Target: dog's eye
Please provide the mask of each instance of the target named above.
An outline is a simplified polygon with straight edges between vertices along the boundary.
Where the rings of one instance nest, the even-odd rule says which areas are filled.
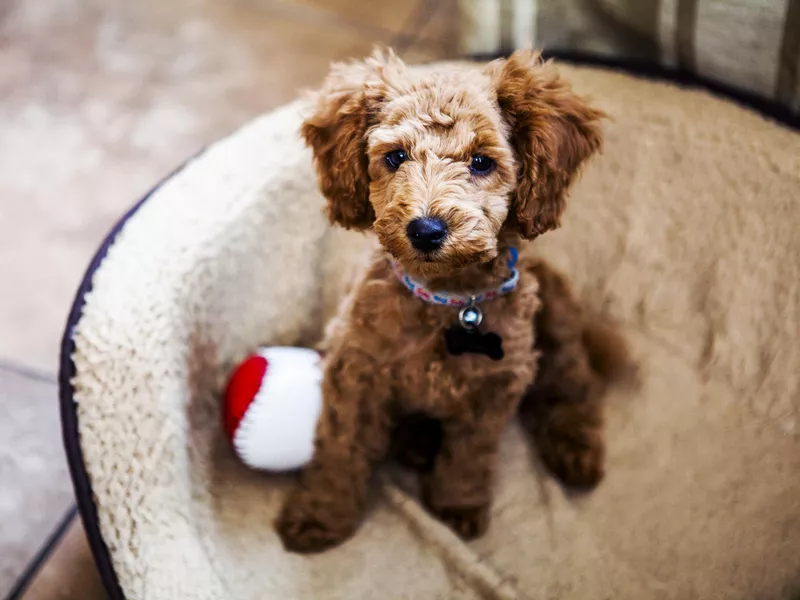
[[[405,151],[401,149],[399,149],[388,153],[385,158],[387,164],[391,170],[396,171],[400,166],[404,162],[409,159]]]
[[[488,174],[495,166],[495,162],[491,158],[481,155],[475,155],[472,159],[470,166],[470,171],[475,174],[482,175]]]

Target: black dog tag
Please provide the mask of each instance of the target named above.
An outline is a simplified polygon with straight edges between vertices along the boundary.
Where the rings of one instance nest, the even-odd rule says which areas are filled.
[[[494,360],[501,360],[504,356],[504,352],[502,346],[502,339],[496,332],[488,332],[484,334],[478,331],[477,327],[468,329],[457,323],[445,331],[445,338],[448,352],[452,355],[457,356],[467,353],[483,354]]]

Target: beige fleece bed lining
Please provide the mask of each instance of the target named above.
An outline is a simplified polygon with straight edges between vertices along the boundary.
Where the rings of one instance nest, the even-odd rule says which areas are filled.
[[[797,191],[800,187],[800,136],[729,103],[702,93],[595,69],[563,67],[578,89],[594,96],[613,116],[605,154],[589,169],[575,191],[564,228],[530,247],[567,272],[588,309],[625,327],[640,365],[640,388],[615,389],[609,397],[609,476],[595,493],[579,497],[566,493],[539,466],[515,425],[504,439],[492,528],[484,538],[465,546],[421,509],[403,475],[385,470],[377,503],[354,539],[339,549],[312,559],[284,554],[270,526],[288,481],[248,471],[236,462],[220,433],[217,393],[231,365],[257,345],[313,343],[371,244],[369,238],[328,228],[308,155],[296,133],[303,105],[293,104],[261,118],[212,147],[172,177],[129,219],[95,273],[73,336],[75,424],[104,542],[124,598],[320,598],[400,598],[686,598],[781,598],[800,588],[800,448],[796,421],[800,404],[800,362],[796,342],[800,313],[800,251]]]

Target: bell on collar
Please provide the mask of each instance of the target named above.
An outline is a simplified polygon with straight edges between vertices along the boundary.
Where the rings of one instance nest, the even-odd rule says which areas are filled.
[[[464,328],[470,330],[477,329],[481,323],[483,318],[483,314],[479,307],[474,304],[474,296],[471,300],[469,305],[461,309],[458,314],[458,320],[460,325]]]
[[[504,355],[502,344],[502,339],[497,333],[491,332],[483,334],[478,330],[483,318],[483,314],[481,310],[475,303],[474,295],[469,304],[461,309],[458,314],[458,325],[453,325],[445,331],[445,339],[448,351],[451,355],[458,356],[466,353],[483,354],[493,360],[501,360]]]

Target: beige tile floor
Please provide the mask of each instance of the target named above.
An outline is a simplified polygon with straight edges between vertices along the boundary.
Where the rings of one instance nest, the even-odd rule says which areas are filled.
[[[118,216],[165,174],[208,143],[243,124],[247,120],[292,98],[300,88],[316,85],[333,59],[364,55],[376,42],[398,46],[409,61],[421,61],[453,54],[453,22],[457,0],[406,0],[402,3],[347,0],[0,0],[0,325],[0,359],[51,374],[56,370],[58,341],[75,288],[95,248]],[[0,492],[0,506],[36,504],[36,512],[0,513],[0,531],[13,518],[15,535],[0,535],[0,557],[31,555],[44,539],[46,527],[56,523],[70,497],[58,434],[54,384],[8,375],[0,385],[0,422],[22,419],[31,426],[23,452],[0,438],[0,455],[13,461],[16,471],[6,469],[2,487],[16,492]],[[81,527],[76,524],[31,588],[27,598],[101,598]],[[49,464],[50,495],[35,486],[35,470]],[[2,597],[20,560],[0,566]]]
[[[59,415],[56,409],[56,384],[53,378],[32,373],[27,373],[0,363],[0,598],[6,593],[40,546],[72,504],[72,488],[61,448]]]
[[[88,548],[84,532],[79,518],[75,518],[48,559],[24,593],[21,600],[103,600],[106,596]]]

